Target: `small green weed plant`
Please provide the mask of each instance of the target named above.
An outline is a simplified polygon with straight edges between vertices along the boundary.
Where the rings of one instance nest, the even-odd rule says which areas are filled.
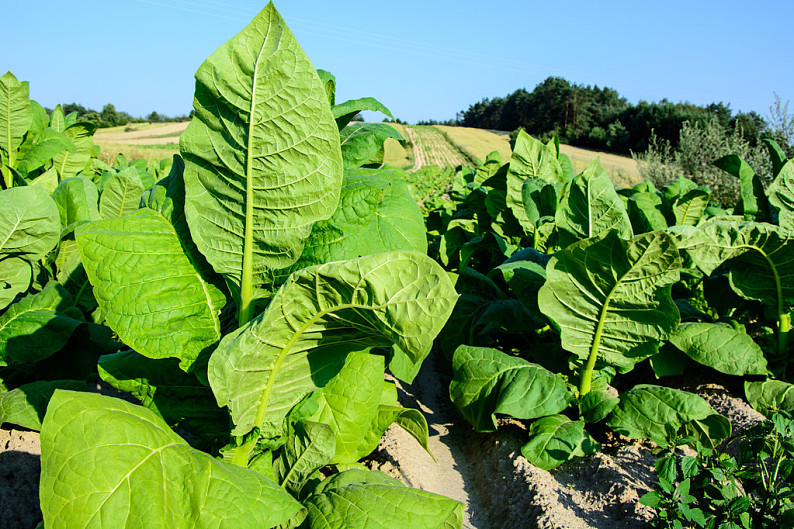
[[[693,440],[687,437],[680,437],[662,445],[660,456],[656,464],[657,479],[653,490],[641,497],[640,502],[656,510],[651,525],[655,528],[677,528],[692,527],[712,529],[794,528],[794,491],[791,480],[794,469],[794,420],[790,413],[780,410],[771,414],[768,419],[750,428],[744,433],[730,437],[725,446],[735,448],[736,455],[706,447],[696,441],[696,455],[683,455],[679,448]]]

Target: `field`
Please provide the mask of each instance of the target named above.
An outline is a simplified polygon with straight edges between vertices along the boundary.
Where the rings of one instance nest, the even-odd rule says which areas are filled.
[[[472,160],[478,159],[482,162],[488,154],[493,151],[499,152],[502,161],[505,162],[510,159],[511,151],[507,136],[497,134],[486,130],[464,127],[435,126],[435,128],[443,132],[452,143],[462,152]]]
[[[101,130],[56,107],[50,114],[29,98],[29,85],[8,73],[0,77],[0,211],[0,528],[283,527],[306,529],[487,529],[498,528],[593,529],[794,527],[794,332],[794,163],[770,140],[774,180],[769,187],[735,154],[717,162],[742,185],[741,203],[721,204],[707,187],[682,177],[664,186],[637,181],[636,166],[627,159],[544,142],[519,130],[511,157],[506,136],[482,130],[398,125],[407,145],[386,142],[395,132],[380,124],[349,124],[356,113],[383,107],[374,97],[334,103],[336,84],[330,72],[316,71],[272,3],[196,72],[195,121]],[[382,155],[405,171],[381,165]]]
[[[128,160],[137,159],[143,159],[147,162],[171,157],[179,151],[178,147],[179,137],[186,127],[188,122],[179,123],[134,123],[129,125],[98,130],[94,136],[94,143],[100,147],[100,159],[110,164],[114,163],[118,154],[123,154]]]

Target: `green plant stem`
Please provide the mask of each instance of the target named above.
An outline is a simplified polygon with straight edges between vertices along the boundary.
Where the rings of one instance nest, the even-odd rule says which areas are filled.
[[[239,466],[243,468],[247,468],[250,457],[250,453],[256,444],[256,440],[251,440],[241,445],[236,447],[233,451],[233,455],[230,461],[233,465]]]
[[[779,312],[778,317],[778,351],[780,356],[786,356],[788,345],[789,332],[791,331],[791,314],[786,312]]]
[[[774,263],[766,253],[759,248],[755,248],[751,247],[760,253],[765,259],[772,270],[775,283],[777,302],[778,330],[778,355],[785,358],[788,348],[788,334],[791,328],[791,315],[784,310],[782,286],[778,271]]]
[[[620,282],[619,281],[607,295],[600,313],[595,333],[589,354],[587,363],[581,377],[579,391],[580,397],[585,395],[590,391],[592,382],[592,376],[598,355],[598,351],[608,307],[610,301],[615,289]]]

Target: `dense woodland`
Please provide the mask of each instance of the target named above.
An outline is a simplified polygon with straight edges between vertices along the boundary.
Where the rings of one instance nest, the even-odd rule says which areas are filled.
[[[188,115],[183,115],[170,117],[153,111],[145,117],[135,117],[126,112],[116,110],[115,106],[109,103],[104,105],[101,112],[86,107],[77,103],[62,104],[62,108],[65,114],[76,112],[79,121],[94,123],[99,128],[106,128],[126,125],[130,123],[141,123],[145,122],[154,123],[175,122],[188,121],[192,116],[192,112]],[[52,115],[52,109],[47,108],[47,113]]]
[[[685,121],[692,125],[702,125],[715,120],[728,136],[738,131],[753,147],[761,137],[771,137],[783,145],[791,146],[791,140],[780,127],[768,122],[756,112],[733,112],[729,104],[713,103],[704,107],[685,102],[674,103],[664,99],[658,102],[641,101],[632,105],[613,88],[574,84],[560,77],[549,77],[530,92],[522,88],[504,97],[486,98],[474,104],[457,116],[457,124],[469,127],[510,131],[522,128],[531,134],[542,137],[557,135],[566,143],[618,153],[645,152],[651,143],[652,133],[660,140],[668,140],[674,150],[677,146],[681,130]]]

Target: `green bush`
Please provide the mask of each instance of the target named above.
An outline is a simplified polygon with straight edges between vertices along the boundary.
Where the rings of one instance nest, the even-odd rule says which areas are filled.
[[[642,177],[650,179],[658,187],[662,187],[681,175],[691,179],[700,185],[707,185],[712,191],[712,198],[724,206],[733,206],[739,198],[739,181],[713,165],[714,161],[728,154],[736,154],[746,161],[767,184],[772,181],[772,165],[766,150],[760,144],[754,147],[747,141],[738,127],[727,136],[715,116],[702,123],[685,122],[680,132],[678,146],[674,150],[668,141],[659,138],[653,133],[647,152],[638,155],[633,153],[633,157],[639,162],[639,170]]]

